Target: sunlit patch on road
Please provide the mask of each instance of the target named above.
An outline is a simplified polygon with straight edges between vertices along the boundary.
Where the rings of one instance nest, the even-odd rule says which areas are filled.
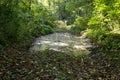
[[[43,36],[40,37],[36,39],[36,40],[33,44],[33,45],[30,49],[30,51],[34,51],[35,52],[39,51],[52,50],[65,53],[73,53],[73,54],[77,52],[78,53],[86,53],[87,51],[87,54],[91,52],[87,49],[93,46],[91,44],[89,40],[90,39],[85,38],[85,36],[76,36],[66,32],[67,33],[55,33]]]

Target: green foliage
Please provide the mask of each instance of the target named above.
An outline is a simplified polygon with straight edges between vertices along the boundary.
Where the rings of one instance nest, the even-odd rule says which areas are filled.
[[[98,29],[100,30],[96,29],[90,29],[86,31],[86,33],[89,39],[90,38],[96,45],[100,45],[98,46],[102,47],[103,50],[106,51],[104,50],[108,51],[109,49],[114,50],[116,50],[120,48],[120,44],[119,40],[120,38],[120,34],[114,33],[108,33],[110,32],[106,30],[102,30]],[[94,34],[94,35],[93,36],[93,34]]]
[[[86,17],[82,17],[78,16],[75,21],[75,23],[74,21],[75,26],[79,27],[81,30],[85,30],[87,27],[86,23],[87,25],[87,18]]]
[[[107,36],[106,33],[108,32],[105,30],[101,30],[99,29],[100,30],[96,29],[92,30],[94,29],[90,29],[86,31],[86,33],[88,37],[89,38],[93,40],[93,42],[94,42],[100,45],[104,44],[104,40]],[[94,35],[93,36],[93,34],[94,34]]]
[[[67,18],[67,25],[69,25],[73,24],[76,18],[76,16],[77,15],[73,14]]]
[[[88,19],[85,17],[77,16],[77,18],[75,20],[74,25],[71,29],[71,32],[74,34],[80,34],[82,32],[80,31],[86,30],[88,26],[87,25],[88,20],[87,22]]]
[[[91,38],[93,41],[94,42],[99,45],[103,47],[105,49],[118,49],[120,44],[119,44],[118,40],[120,35],[118,34],[120,33],[114,34],[113,32],[117,30],[119,31],[120,25],[119,20],[120,22],[120,17],[119,19],[120,13],[119,15],[120,9],[119,11],[118,5],[120,8],[119,1],[117,0],[94,0],[93,12],[91,13],[93,13],[90,17],[87,24],[88,24],[89,27],[87,27],[91,30],[86,31],[89,38]],[[113,37],[116,36],[118,37]]]
[[[96,16],[97,17],[93,17],[89,20],[88,25],[92,27],[90,28],[94,27],[94,29],[97,25],[97,28],[100,27],[101,23],[100,18]]]
[[[101,27],[101,28],[105,27],[107,29],[111,29],[112,30],[118,26],[119,25],[118,20],[119,22],[119,14],[115,14],[118,13],[119,13],[118,7],[119,6],[115,4],[119,4],[119,1],[113,1],[115,0],[111,1],[112,0],[108,1],[104,0],[98,0],[100,1],[96,0],[94,2],[94,7],[93,16],[91,16],[91,18],[88,24],[88,25],[96,27]],[[115,5],[117,6],[114,6]]]
[[[30,0],[14,1],[15,0],[9,1],[9,0],[7,1],[1,0],[0,7],[0,20],[3,20],[1,21],[0,22],[0,31],[1,37],[0,35],[0,40],[2,43],[11,42],[25,42],[29,41],[32,37],[35,37],[41,34],[47,34],[52,32],[52,28],[50,28],[54,26],[53,24],[54,18],[53,16],[49,16],[49,12],[45,6],[44,6],[40,3],[35,0]],[[49,25],[47,27],[43,26],[45,25]],[[6,44],[2,44],[4,45]]]
[[[72,26],[70,30],[71,33],[73,34],[80,35],[81,31],[79,27]]]
[[[44,25],[44,28],[45,34],[49,34],[53,32],[53,28],[52,30],[51,26],[47,25]]]

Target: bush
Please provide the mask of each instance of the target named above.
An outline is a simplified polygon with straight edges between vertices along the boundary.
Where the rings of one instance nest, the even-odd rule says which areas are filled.
[[[87,27],[87,18],[86,17],[82,17],[78,16],[75,20],[74,25],[75,23],[75,26],[80,28],[81,30],[85,30]]]
[[[75,26],[73,26],[70,28],[70,32],[73,34],[79,35],[81,32],[80,28]]]
[[[75,24],[74,23],[76,17],[74,16],[76,15],[71,15],[73,16],[68,17],[67,21],[67,25]]]
[[[88,26],[87,25],[87,18],[78,16],[77,17],[75,20],[74,25],[71,29],[71,32],[74,34],[80,34],[82,32],[80,31],[86,30]]]
[[[102,30],[98,29],[100,30],[96,29],[90,29],[85,32],[86,33],[88,38],[92,39],[94,43],[100,46],[104,49],[108,49],[106,50],[111,49],[119,49],[120,47],[120,41],[119,43],[120,38],[120,34],[115,34],[108,32],[110,31],[104,30]]]
[[[49,34],[53,32],[53,31],[52,27],[48,25],[44,25],[43,28],[44,26],[44,30],[45,34]]]

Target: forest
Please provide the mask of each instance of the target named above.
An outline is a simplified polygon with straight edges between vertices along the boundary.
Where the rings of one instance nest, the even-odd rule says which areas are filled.
[[[0,80],[119,80],[120,78],[120,0],[0,0]]]

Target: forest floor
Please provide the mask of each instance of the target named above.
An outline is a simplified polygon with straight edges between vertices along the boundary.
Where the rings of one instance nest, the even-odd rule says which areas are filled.
[[[6,50],[1,54],[0,55],[0,80],[119,80],[120,78],[120,60],[113,58],[112,58],[103,52],[102,52],[98,50],[93,52],[96,53],[97,53],[97,55],[89,57],[82,56],[76,57],[72,55],[63,54],[59,52],[53,51],[48,50],[48,51],[33,53],[22,51],[17,50],[12,48],[10,50],[10,48]],[[115,53],[113,54],[118,54],[118,52],[111,52],[110,54]]]

